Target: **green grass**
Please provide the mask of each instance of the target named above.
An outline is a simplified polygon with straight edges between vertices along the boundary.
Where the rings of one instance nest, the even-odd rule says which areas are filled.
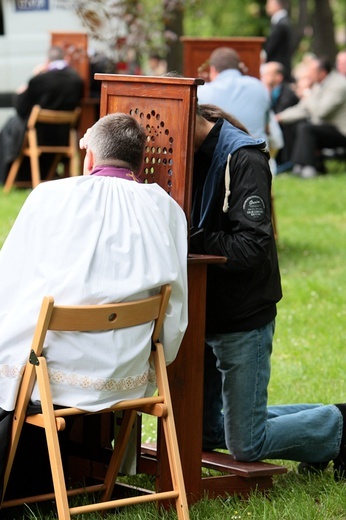
[[[5,195],[0,187],[0,247],[5,239],[10,229],[13,224],[16,217],[28,194],[29,194],[29,190],[12,190],[9,194]]]
[[[269,403],[317,402],[328,403],[345,402],[346,344],[346,215],[345,192],[346,176],[344,172],[338,171],[316,179],[304,180],[287,175],[278,175],[273,184],[278,230],[278,248],[284,296],[279,305],[272,363],[272,376],[269,391]],[[231,497],[224,499],[209,500],[205,498],[191,507],[191,520],[261,520],[346,520],[346,484],[334,482],[331,470],[322,475],[306,477],[297,474],[295,462],[285,462],[290,471],[285,475],[276,477],[274,488],[265,496],[255,493],[246,501]],[[0,193],[0,242],[4,239],[27,193],[15,191],[7,196]],[[154,507],[148,505],[120,511],[117,515],[109,513],[104,517],[111,519],[148,520],[159,518]],[[46,520],[55,518],[55,514],[35,506],[13,517]],[[145,423],[147,438],[153,438],[153,423]],[[164,520],[173,520],[177,516],[173,513],[163,513]],[[84,516],[92,520],[101,519],[101,514]]]

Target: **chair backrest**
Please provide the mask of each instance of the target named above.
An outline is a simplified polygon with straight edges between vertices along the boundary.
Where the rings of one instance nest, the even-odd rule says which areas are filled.
[[[53,297],[44,297],[40,314],[36,328],[32,347],[36,354],[40,356],[42,349],[45,336],[48,330],[57,331],[74,331],[85,332],[114,330],[118,329],[131,327],[150,322],[156,322],[152,336],[154,342],[157,341],[162,327],[167,307],[171,292],[171,286],[168,284],[162,287],[159,294],[146,298],[128,302],[110,304],[96,305],[63,306],[55,305]]]
[[[9,192],[13,185],[25,187],[35,187],[42,181],[40,158],[41,154],[53,154],[54,156],[50,163],[44,167],[48,170],[45,180],[50,180],[54,178],[60,160],[64,158],[68,160],[69,169],[64,171],[73,176],[79,174],[78,146],[77,145],[77,128],[81,115],[81,108],[77,107],[73,110],[69,111],[51,110],[42,108],[38,105],[34,105],[32,109],[29,117],[22,147],[18,157],[14,160],[5,183],[4,191]],[[25,157],[29,157],[30,161],[30,166],[31,180],[25,180],[17,179],[23,161]]]
[[[84,332],[113,330],[123,328],[131,327],[153,321],[157,322],[154,336],[156,340],[161,328],[171,291],[171,285],[164,285],[159,294],[143,299],[127,302],[111,304],[78,306],[58,306],[54,305],[48,326],[48,330],[61,331],[82,331]],[[54,299],[48,297],[52,304]]]
[[[36,124],[39,123],[54,125],[64,125],[68,124],[71,128],[76,128],[80,117],[81,112],[81,108],[77,107],[71,111],[66,111],[43,109],[39,105],[35,105],[32,109],[31,113],[28,120],[27,127],[29,129],[35,128]]]

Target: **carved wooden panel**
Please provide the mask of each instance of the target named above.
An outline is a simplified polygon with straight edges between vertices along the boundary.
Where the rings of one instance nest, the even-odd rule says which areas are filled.
[[[73,68],[77,71],[84,81],[84,97],[88,97],[89,95],[90,74],[89,67],[89,60],[87,52],[88,46],[88,37],[86,33],[78,32],[51,32],[51,45],[60,47],[64,49],[66,58],[72,68]]]
[[[100,116],[120,111],[129,114],[136,118],[145,128],[147,137],[144,164],[141,176],[145,182],[156,182],[172,196],[184,210],[188,219],[191,208],[191,200],[192,178],[197,85],[202,84],[203,80],[182,78],[96,74],[95,78],[102,81]]]
[[[209,65],[208,61],[211,53],[218,47],[230,47],[237,51],[242,61],[248,70],[247,74],[254,76],[259,78],[260,62],[260,54],[265,38],[259,37],[199,38],[182,37],[184,62],[184,76],[189,77],[200,77],[208,81],[209,71]]]

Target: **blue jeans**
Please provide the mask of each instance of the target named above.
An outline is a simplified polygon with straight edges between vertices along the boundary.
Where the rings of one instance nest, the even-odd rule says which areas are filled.
[[[270,375],[270,358],[275,324],[272,322],[266,326],[247,332],[206,335],[204,390],[203,443],[204,449],[227,448],[237,460],[254,461],[264,459],[282,459],[311,462],[321,462],[335,459],[339,453],[343,427],[342,414],[336,406],[316,404],[296,404],[267,407],[267,391]]]

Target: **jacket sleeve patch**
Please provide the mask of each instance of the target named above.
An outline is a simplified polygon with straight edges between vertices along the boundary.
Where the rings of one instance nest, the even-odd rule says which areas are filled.
[[[265,215],[265,204],[262,198],[256,195],[254,195],[245,199],[243,206],[243,210],[244,216],[250,220],[255,221],[260,221],[264,219]]]

